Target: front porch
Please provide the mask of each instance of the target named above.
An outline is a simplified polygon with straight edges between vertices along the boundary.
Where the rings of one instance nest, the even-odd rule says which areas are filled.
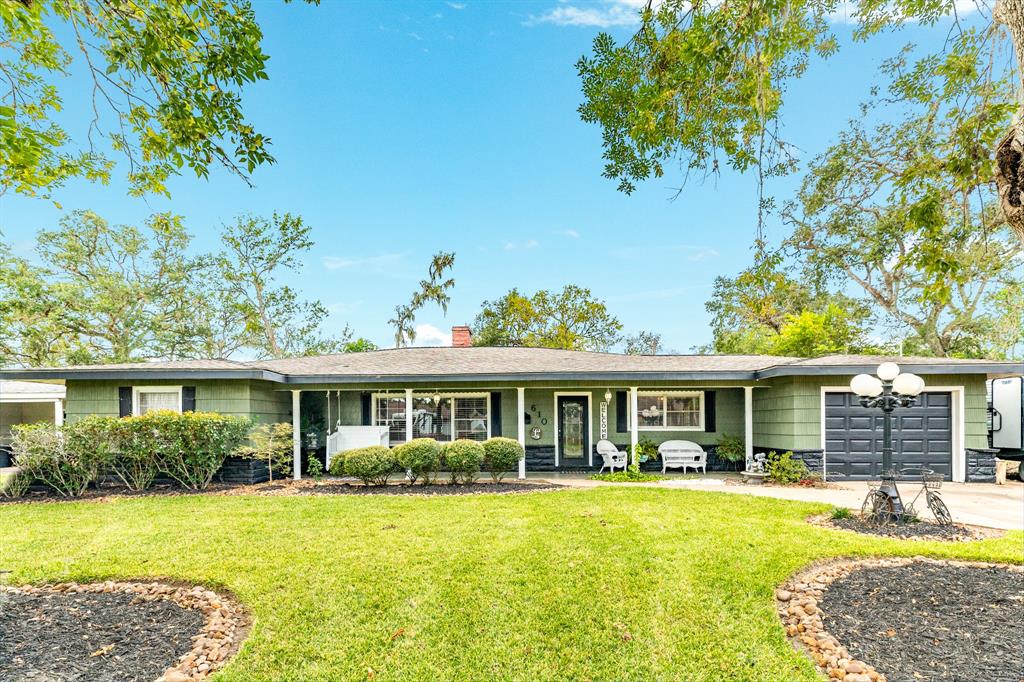
[[[595,446],[605,439],[621,449],[633,451],[642,439],[658,445],[668,440],[687,440],[699,444],[708,454],[708,471],[731,471],[738,466],[717,456],[716,447],[724,436],[742,437],[746,458],[752,457],[754,436],[753,401],[754,382],[748,385],[706,382],[680,385],[599,386],[583,383],[468,386],[461,384],[421,387],[377,385],[356,387],[324,385],[290,390],[296,464],[318,455],[326,465],[340,451],[375,444],[394,445],[425,436],[445,442],[462,438],[481,440],[500,435],[518,440],[526,453],[515,472],[521,480],[530,472],[596,472],[603,464]],[[641,465],[644,470],[661,471],[661,461],[651,460]],[[296,479],[301,476],[300,466],[294,467]]]

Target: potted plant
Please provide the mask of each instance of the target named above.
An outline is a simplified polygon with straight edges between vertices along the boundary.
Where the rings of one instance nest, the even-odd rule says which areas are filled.
[[[723,434],[720,439],[715,449],[717,456],[722,460],[728,462],[734,466],[739,462],[745,458],[745,443],[741,437]]]
[[[637,446],[637,461],[640,463],[657,460],[659,455],[657,445],[648,438],[644,437],[639,439]],[[631,445],[626,448],[632,462],[633,453]]]

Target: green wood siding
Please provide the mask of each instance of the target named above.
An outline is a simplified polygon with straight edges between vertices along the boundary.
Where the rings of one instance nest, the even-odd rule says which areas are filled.
[[[754,446],[777,449],[821,449],[821,387],[847,387],[853,375],[820,377],[787,377],[768,381],[769,387],[754,389]],[[925,375],[926,386],[937,387],[964,387],[965,447],[970,448],[987,448],[986,402],[985,377],[981,375]]]
[[[775,449],[817,449],[821,447],[821,386],[847,386],[851,376],[829,377],[785,377],[754,384],[754,446]],[[291,411],[291,389],[270,382],[242,380],[168,381],[146,380],[137,385],[194,385],[196,389],[196,409],[250,417],[259,422],[289,421]],[[716,390],[716,431],[710,433],[689,431],[640,431],[641,435],[658,443],[675,438],[692,440],[704,445],[714,444],[725,434],[742,436],[744,432],[743,391],[735,382],[651,382],[640,386],[641,390],[653,388],[707,390]],[[525,393],[527,411],[535,405],[530,426],[541,426],[544,434],[540,440],[527,439],[529,445],[552,445],[554,441],[554,392],[585,392],[591,395],[592,431],[595,442],[600,434],[600,404],[606,389],[614,393],[627,387],[587,382],[546,382],[543,388],[527,387]],[[965,386],[966,448],[981,448],[987,445],[985,377],[980,375],[933,375],[924,377],[929,386]],[[118,387],[132,384],[126,381],[97,381],[71,380],[67,383],[66,415],[70,421],[91,414],[114,416],[118,415]],[[357,425],[361,423],[360,393],[389,389],[397,392],[405,387],[376,383],[342,388],[338,397],[336,385],[301,386],[302,391],[332,391],[332,421],[338,420],[338,406],[342,425]],[[502,395],[502,435],[517,437],[517,400],[514,382],[498,382],[482,387],[449,381],[425,390],[458,391],[500,391]],[[616,402],[614,397],[608,407],[609,438],[618,444],[629,443],[629,432],[616,432]],[[539,424],[546,417],[548,424]]]
[[[134,384],[140,386],[174,386],[187,385],[196,387],[196,410],[249,417],[258,422],[290,421],[290,393],[275,391],[273,383],[258,381],[223,380],[187,381],[161,381],[147,380]],[[71,380],[67,382],[66,415],[70,422],[90,415],[115,416],[119,415],[118,387],[133,385],[126,381],[93,381]]]

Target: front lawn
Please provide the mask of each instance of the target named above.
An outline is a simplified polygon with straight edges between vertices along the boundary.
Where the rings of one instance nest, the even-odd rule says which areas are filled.
[[[189,496],[0,506],[0,570],[14,569],[9,583],[144,577],[168,577],[230,590],[251,610],[256,622],[244,648],[216,680],[651,679],[724,680],[816,680],[812,665],[788,645],[774,611],[773,591],[787,576],[817,558],[840,555],[927,555],[1024,563],[1024,533],[1016,532],[997,540],[948,544],[859,537],[806,524],[803,518],[828,507],[749,496],[679,490],[603,487],[539,493],[432,498],[370,496],[292,497]]]

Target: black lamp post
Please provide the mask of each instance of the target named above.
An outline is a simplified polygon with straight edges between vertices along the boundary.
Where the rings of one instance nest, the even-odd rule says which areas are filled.
[[[878,491],[888,498],[888,513],[895,520],[901,519],[904,511],[902,501],[895,483],[896,476],[892,462],[892,412],[898,407],[907,407],[913,405],[925,386],[924,381],[916,375],[909,373],[901,373],[897,364],[892,362],[884,362],[877,368],[877,376],[862,374],[855,376],[850,384],[851,388],[860,398],[861,405],[868,408],[880,408],[883,413],[883,438],[881,472],[881,485]]]

